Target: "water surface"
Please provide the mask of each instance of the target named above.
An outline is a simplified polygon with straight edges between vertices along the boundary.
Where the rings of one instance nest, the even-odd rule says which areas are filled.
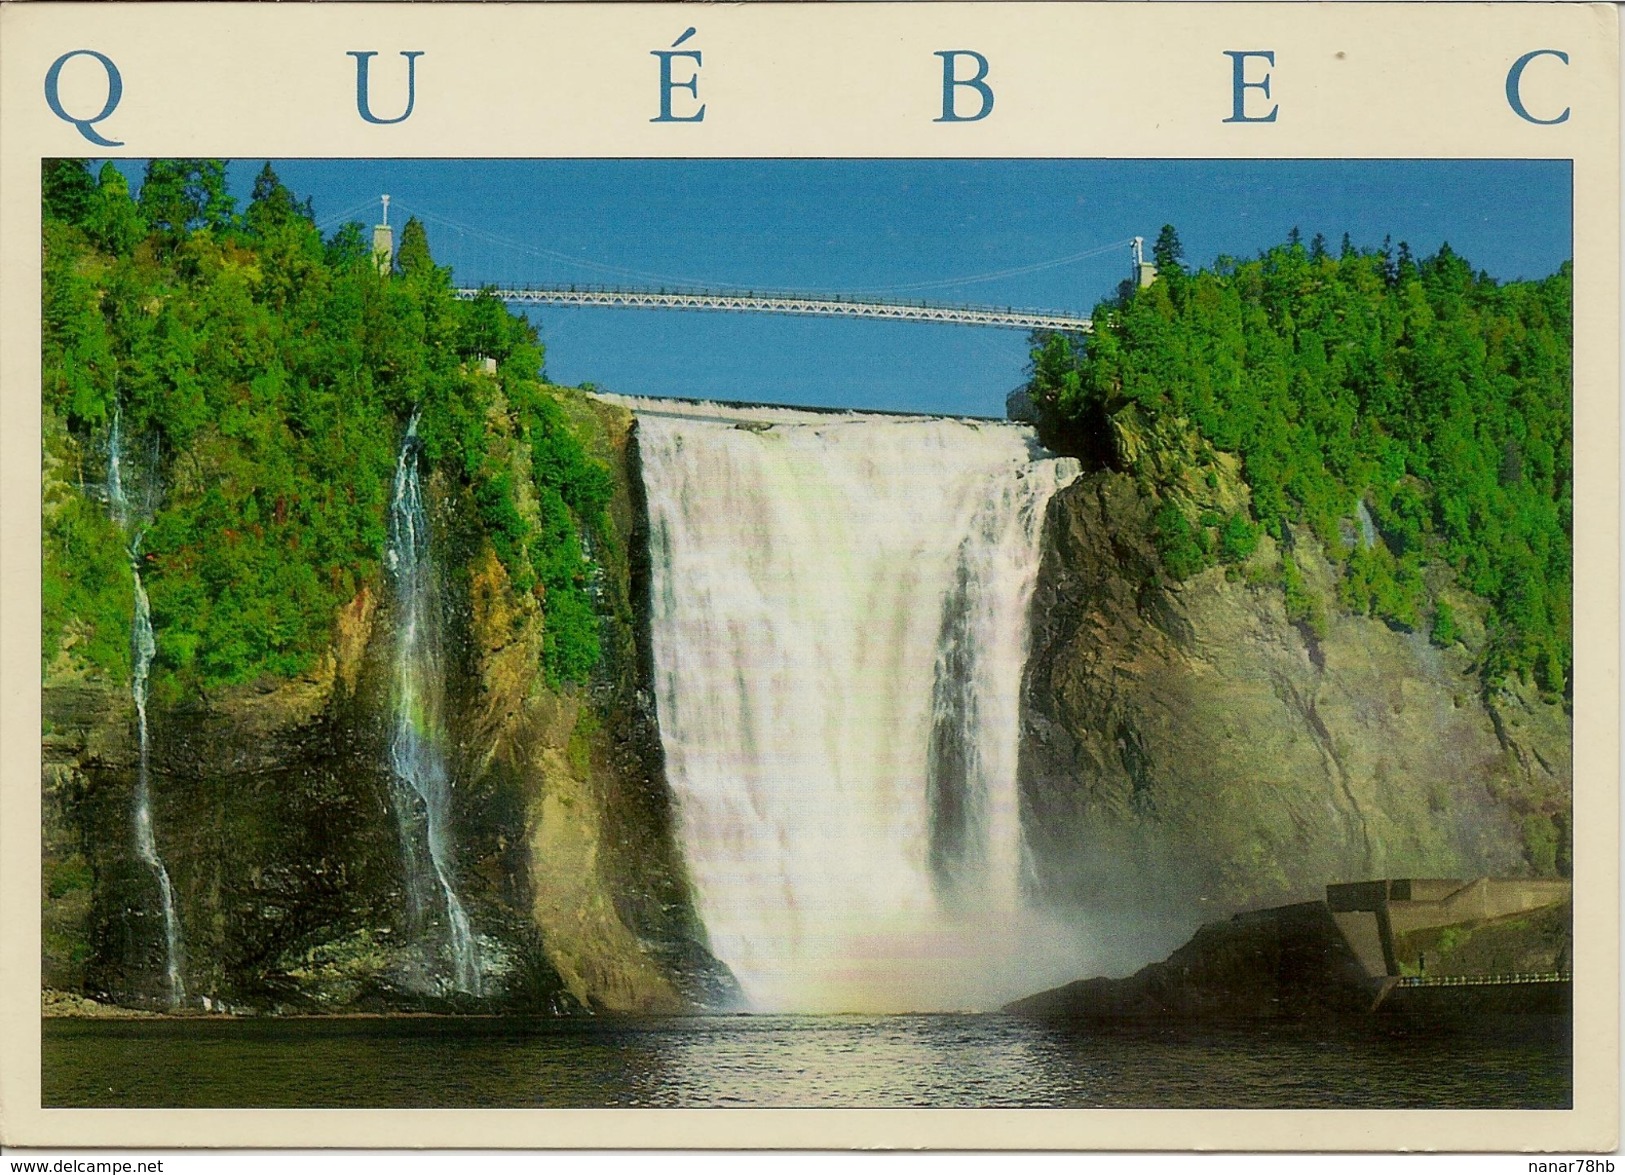
[[[1568,1025],[1528,1019],[1490,1034],[1456,1036],[1281,1027],[1206,1029],[1147,1028],[1096,1033],[1048,1028],[1014,1016],[952,1015],[661,1017],[613,1022],[491,1018],[46,1020],[43,1024],[43,1099],[46,1106],[179,1107],[700,1107],[1567,1108],[1573,1103]]]

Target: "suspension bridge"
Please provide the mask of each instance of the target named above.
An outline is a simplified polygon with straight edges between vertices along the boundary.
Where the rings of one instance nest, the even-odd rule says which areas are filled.
[[[570,286],[566,287],[520,288],[457,288],[456,295],[464,301],[491,295],[506,303],[522,304],[727,311],[943,323],[1064,332],[1089,332],[1093,327],[1088,317],[1060,312],[917,301],[866,299],[838,295],[818,296],[784,292],[765,293],[718,290],[660,290],[613,286]]]
[[[493,284],[454,290],[462,301],[492,296],[507,304],[745,312],[968,325],[1023,330],[1087,333],[1093,329],[1090,318],[1070,312],[872,296],[776,291],[761,292],[734,288],[653,288],[630,285],[550,285],[521,287]],[[1022,275],[1074,262],[1130,244],[1133,280],[1144,286],[1155,276],[1155,267],[1144,262],[1143,238],[1134,237],[1072,255],[954,281],[923,283],[933,287]],[[503,245],[566,261],[573,260],[548,250],[517,244],[425,212],[424,219],[445,223],[447,227]],[[374,254],[385,267],[392,262],[393,234],[388,222],[390,196],[384,195],[383,222],[374,227]]]

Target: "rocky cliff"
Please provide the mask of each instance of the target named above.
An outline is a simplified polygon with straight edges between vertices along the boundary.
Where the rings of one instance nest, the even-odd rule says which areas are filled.
[[[1244,566],[1208,569],[1180,583],[1164,574],[1154,542],[1154,498],[1129,474],[1105,471],[1085,475],[1051,503],[1024,688],[1021,781],[1035,884],[1044,899],[1101,927],[1104,969],[1120,975],[1167,952],[1204,920],[1236,910],[1315,896],[1326,882],[1385,876],[1551,875],[1567,871],[1572,722],[1562,706],[1516,690],[1485,691],[1474,664],[1473,633],[1443,649],[1426,637],[1338,609],[1332,567],[1312,538],[1290,528],[1279,545],[1266,536]],[[1290,617],[1278,574],[1283,558],[1295,561],[1310,601],[1311,619]],[[1232,478],[1187,486],[1193,496],[1245,492]]]
[[[679,1011],[730,999],[733,979],[705,948],[674,834],[636,609],[646,579],[639,565],[641,496],[630,414],[577,393],[554,390],[576,433],[614,475],[608,524],[592,536],[595,599],[604,654],[590,684],[549,688],[542,668],[543,619],[536,595],[515,591],[467,496],[436,477],[428,487],[448,641],[447,724],[459,885],[486,964],[485,998],[473,1003],[425,980],[421,947],[409,941],[399,839],[390,805],[386,719],[394,618],[384,583],[366,583],[337,618],[329,653],[297,680],[271,679],[155,707],[151,719],[153,822],[183,928],[186,988],[198,1003],[241,1010],[300,1011],[470,1007],[549,1011]],[[164,947],[154,873],[136,855],[131,826],[136,752],[129,683],[89,673],[68,648],[49,663],[44,683],[43,984],[121,1004],[161,1003]],[[514,443],[511,460],[528,461],[526,446]]]
[[[631,414],[587,395],[551,389],[573,432],[613,476],[607,521],[588,536],[602,656],[587,685],[550,687],[543,665],[547,630],[536,591],[517,591],[467,491],[436,475],[427,489],[446,625],[446,713],[458,884],[488,967],[484,997],[471,1002],[431,983],[405,924],[406,893],[387,769],[393,607],[381,576],[365,582],[336,617],[329,650],[308,673],[154,702],[151,745],[154,830],[177,894],[189,994],[229,1008],[283,1011],[467,1007],[662,1012],[728,1004],[733,978],[709,953],[689,895],[650,692],[645,515]],[[1092,472],[1055,496],[1048,514],[1023,694],[1020,776],[1033,887],[1040,899],[1096,933],[1102,970],[1122,974],[1164,954],[1215,915],[1317,895],[1325,882],[1385,876],[1549,875],[1567,872],[1571,722],[1562,706],[1516,690],[1484,691],[1474,658],[1483,633],[1466,598],[1456,610],[1462,638],[1446,646],[1338,608],[1332,564],[1309,536],[1288,528],[1279,544],[1266,535],[1246,561],[1174,581],[1161,565],[1154,518],[1160,500],[1231,515],[1247,492],[1222,454],[1184,452],[1189,437],[1123,434],[1115,442],[1159,469],[1160,499],[1128,473]],[[125,1005],[162,1004],[163,934],[154,872],[137,857],[131,823],[137,757],[129,682],[95,674],[73,655],[71,633],[44,675],[44,985]],[[517,512],[533,516],[527,447],[505,433]],[[1306,597],[1289,610],[1279,569],[1290,560]],[[487,422],[496,435],[508,426],[498,397]]]

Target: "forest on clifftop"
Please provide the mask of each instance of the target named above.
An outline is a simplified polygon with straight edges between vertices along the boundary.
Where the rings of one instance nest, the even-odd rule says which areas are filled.
[[[1047,444],[1135,474],[1164,499],[1155,520],[1164,571],[1176,582],[1218,563],[1238,574],[1264,531],[1290,544],[1293,526],[1309,530],[1339,569],[1338,605],[1448,646],[1462,637],[1472,611],[1479,671],[1489,687],[1517,676],[1552,697],[1571,694],[1573,478],[1572,262],[1544,280],[1499,283],[1444,245],[1435,255],[1417,260],[1406,245],[1368,249],[1292,238],[1249,260],[1222,256],[1209,266],[1188,271],[1175,228],[1165,226],[1155,248],[1156,280],[1140,289],[1127,285],[1096,309],[1087,340],[1060,334],[1034,336],[1030,387]],[[1220,453],[1238,457],[1251,504],[1225,514],[1192,508],[1172,492],[1177,479],[1218,479]],[[1181,434],[1192,442],[1190,468],[1112,443],[1124,430]],[[1293,618],[1311,630],[1325,623],[1287,552],[1275,572]]]
[[[265,165],[242,212],[227,192],[223,160],[152,160],[135,195],[111,162],[94,175],[82,160],[47,160],[42,180],[43,659],[122,679],[130,673],[131,558],[137,559],[159,636],[154,693],[171,701],[213,687],[296,675],[308,669],[330,642],[336,612],[381,572],[391,489],[402,436],[415,413],[428,463],[472,500],[513,585],[538,597],[545,617],[544,667],[553,682],[584,679],[599,659],[598,625],[590,595],[590,546],[612,489],[607,469],[588,456],[543,377],[543,350],[534,329],[493,297],[456,300],[449,270],[435,264],[421,223],[405,224],[391,268],[381,271],[362,225],[351,222],[324,239],[311,212]],[[116,421],[131,519],[121,529],[109,508],[105,473]]]

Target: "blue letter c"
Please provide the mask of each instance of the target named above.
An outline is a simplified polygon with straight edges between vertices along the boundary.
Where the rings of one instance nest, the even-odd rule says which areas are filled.
[[[1535,58],[1548,55],[1556,57],[1566,66],[1569,62],[1569,56],[1564,52],[1551,49],[1539,49],[1525,54],[1512,65],[1506,80],[1506,97],[1514,113],[1528,122],[1539,125],[1555,125],[1567,121],[1570,116],[1570,108],[1566,107],[1557,117],[1548,119],[1537,118],[1528,112],[1521,98],[1521,78],[1524,70]]]

